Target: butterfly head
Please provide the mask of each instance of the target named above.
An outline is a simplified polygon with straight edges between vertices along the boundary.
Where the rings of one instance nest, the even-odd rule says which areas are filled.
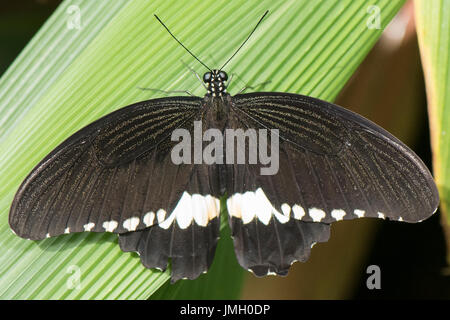
[[[208,95],[212,95],[213,97],[220,96],[227,94],[226,87],[226,81],[228,80],[228,76],[226,72],[219,70],[214,69],[213,71],[207,72],[203,75],[203,80],[206,86],[208,91]]]

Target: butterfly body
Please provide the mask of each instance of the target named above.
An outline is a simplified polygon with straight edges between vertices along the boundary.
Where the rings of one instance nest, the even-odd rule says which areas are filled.
[[[205,73],[203,77],[203,81],[207,89],[207,93],[206,96],[220,97],[222,96],[229,95],[226,90],[226,82],[228,79],[227,73],[221,70],[214,69],[212,71]]]

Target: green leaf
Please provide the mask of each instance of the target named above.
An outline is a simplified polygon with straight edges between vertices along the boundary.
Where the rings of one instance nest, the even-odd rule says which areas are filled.
[[[441,202],[440,207],[442,214],[446,217],[442,220],[447,232],[447,241],[450,249],[450,139],[450,23],[450,2],[445,0],[415,0],[416,23],[422,62],[425,78],[429,113],[433,159],[433,172],[439,190]],[[447,258],[450,262],[450,251]]]
[[[333,100],[376,41],[384,28],[403,4],[403,0],[355,1],[351,0],[301,1],[174,1],[79,0],[63,2],[0,80],[0,299],[144,299],[152,296],[157,298],[198,297],[209,298],[238,297],[244,271],[237,267],[230,243],[222,244],[216,255],[214,267],[210,274],[194,281],[185,281],[170,287],[168,274],[145,269],[136,254],[120,252],[115,235],[82,233],[33,242],[20,239],[11,232],[7,223],[9,207],[18,186],[32,168],[49,152],[71,134],[101,116],[131,103],[160,96],[147,91],[137,90],[137,86],[171,90],[188,90],[197,95],[205,94],[202,85],[182,63],[181,59],[201,74],[206,71],[175,42],[153,17],[155,12],[179,39],[210,67],[219,66],[232,55],[264,12],[269,9],[269,14],[244,48],[227,66],[226,71],[237,74],[228,91],[235,93],[247,84],[252,85],[271,80],[264,90],[300,93],[328,100]],[[70,6],[80,9],[80,29],[68,27],[68,22],[76,18]],[[380,29],[376,24],[376,12],[368,8],[380,9]],[[73,286],[77,277],[81,279],[79,286]]]
[[[448,210],[448,206],[450,199],[450,156],[449,152],[450,138],[450,132],[447,132],[450,127],[450,96],[449,92],[450,84],[450,2],[443,0],[415,1],[415,9],[417,20],[417,29],[423,67],[425,75],[430,122],[433,157],[434,172],[440,192],[441,200],[441,209],[445,209],[447,215],[449,214]]]

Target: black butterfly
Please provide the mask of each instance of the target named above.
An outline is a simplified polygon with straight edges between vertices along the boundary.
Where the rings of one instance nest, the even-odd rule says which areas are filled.
[[[262,92],[230,96],[226,91],[227,74],[222,69],[206,72],[203,81],[208,92],[204,97],[169,97],[140,102],[111,113],[80,130],[61,144],[36,166],[21,185],[12,204],[9,219],[10,226],[19,237],[36,240],[68,233],[88,231],[118,233],[121,250],[138,252],[145,267],[164,270],[171,259],[173,281],[183,278],[193,279],[207,271],[213,260],[220,227],[220,198],[225,194],[236,255],[241,266],[259,276],[270,274],[286,275],[293,261],[307,261],[314,243],[328,241],[331,222],[364,217],[384,218],[408,222],[418,222],[435,213],[440,200],[431,173],[415,153],[389,133],[363,117],[333,104],[306,96],[286,93]],[[261,174],[267,163],[240,163],[225,161],[209,164],[197,161],[175,164],[171,153],[178,144],[171,136],[176,128],[195,136],[196,124],[201,126],[201,134],[212,128],[223,135],[226,142],[231,140],[225,133],[230,129],[275,130],[266,143],[268,153],[278,153],[278,169],[275,174]],[[227,143],[215,151],[216,160],[225,158]],[[195,143],[183,151],[183,156],[198,154]],[[242,151],[249,156],[253,151],[249,143]],[[271,143],[276,141],[280,142],[275,150]]]

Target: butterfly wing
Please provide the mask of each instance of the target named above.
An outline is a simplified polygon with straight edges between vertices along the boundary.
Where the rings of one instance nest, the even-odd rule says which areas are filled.
[[[170,151],[175,142],[170,141],[174,128],[184,128],[191,133],[194,120],[202,118],[204,103],[202,99],[194,97],[176,97],[145,101],[123,108],[104,117],[82,129],[62,143],[34,168],[19,188],[11,206],[9,221],[12,230],[21,237],[36,240],[67,233],[87,231],[120,233],[127,240],[133,238],[135,242],[120,240],[123,251],[138,251],[145,266],[165,269],[169,256],[180,261],[173,261],[173,268],[182,269],[181,264],[198,256],[196,269],[185,274],[178,272],[179,277],[190,276],[204,271],[209,266],[219,234],[218,181],[210,177],[215,175],[213,166],[186,164],[175,165],[171,159]],[[161,239],[173,239],[162,243],[155,243],[155,233]],[[157,263],[149,262],[150,257],[157,257]],[[173,232],[176,228],[181,229],[179,233]],[[199,247],[200,241],[206,241]]]
[[[409,222],[417,222],[427,218],[435,212],[439,202],[439,196],[431,174],[417,155],[392,135],[368,120],[352,112],[324,101],[299,95],[280,93],[253,93],[234,96],[230,121],[233,128],[278,129],[278,148],[272,148],[269,153],[279,153],[278,171],[274,174],[263,175],[261,169],[268,165],[235,165],[229,170],[227,189],[230,196],[227,203],[236,246],[240,248],[236,250],[243,266],[255,270],[263,269],[258,275],[270,273],[285,274],[293,260],[305,260],[309,254],[310,243],[328,240],[329,224],[338,220],[365,217],[386,218]],[[271,228],[273,232],[264,232]],[[260,250],[259,256],[254,254]]]

